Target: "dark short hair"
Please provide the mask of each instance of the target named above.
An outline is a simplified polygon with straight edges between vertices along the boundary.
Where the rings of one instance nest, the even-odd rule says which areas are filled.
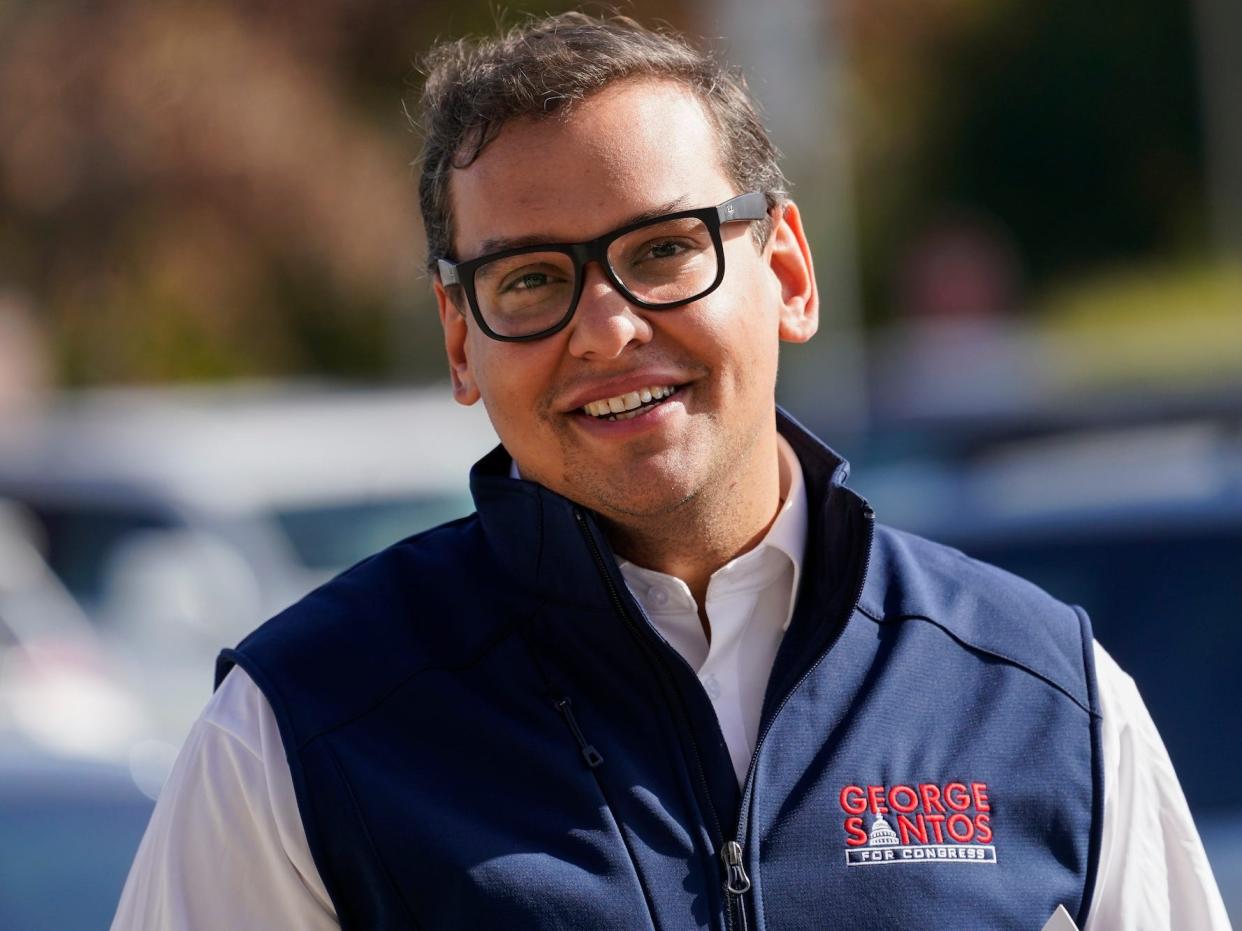
[[[509,120],[520,117],[542,117],[562,110],[615,82],[630,78],[663,78],[679,82],[698,96],[715,130],[721,163],[739,192],[764,191],[774,205],[785,198],[788,184],[778,163],[778,154],[761,122],[742,76],[673,33],[649,29],[624,15],[599,18],[575,11],[524,22],[493,38],[461,39],[436,45],[423,59],[424,81],[418,123],[424,139],[418,192],[427,241],[428,268],[450,253],[452,234],[452,214],[448,186],[452,169],[468,167]],[[754,224],[759,242],[767,239],[770,221]]]

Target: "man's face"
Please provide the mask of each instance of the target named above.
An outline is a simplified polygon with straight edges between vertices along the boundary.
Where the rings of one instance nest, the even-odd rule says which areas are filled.
[[[499,437],[524,476],[623,523],[662,515],[710,491],[735,494],[755,467],[776,469],[774,395],[779,339],[808,339],[815,329],[814,285],[800,225],[792,209],[779,218],[769,245],[760,251],[746,223],[724,224],[725,278],[709,296],[679,308],[652,312],[633,306],[612,287],[597,264],[587,266],[582,297],[570,325],[557,334],[529,343],[498,343],[480,331],[463,303],[458,309],[436,282],[456,398],[467,405],[481,397]],[[496,249],[500,240],[571,242],[589,240],[645,214],[716,205],[738,194],[721,168],[714,133],[696,97],[668,81],[627,81],[612,86],[575,106],[566,117],[510,121],[471,166],[453,173],[450,189],[454,219],[454,258],[463,261]],[[590,415],[587,404],[646,390],[659,394],[674,391],[624,420]],[[803,256],[810,297],[796,297],[787,267],[799,254]]]

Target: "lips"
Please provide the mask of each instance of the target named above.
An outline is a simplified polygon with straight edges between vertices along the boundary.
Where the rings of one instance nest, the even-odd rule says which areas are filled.
[[[615,420],[629,419],[639,413],[641,409],[658,403],[671,395],[678,389],[674,385],[652,385],[613,396],[587,402],[580,408],[583,413],[595,418]]]

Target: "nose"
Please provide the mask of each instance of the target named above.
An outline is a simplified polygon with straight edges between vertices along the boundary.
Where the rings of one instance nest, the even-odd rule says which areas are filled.
[[[572,320],[568,346],[570,353],[581,358],[609,359],[618,357],[629,348],[649,342],[653,334],[650,323],[640,310],[618,291],[597,262],[590,262],[585,266],[583,290]]]

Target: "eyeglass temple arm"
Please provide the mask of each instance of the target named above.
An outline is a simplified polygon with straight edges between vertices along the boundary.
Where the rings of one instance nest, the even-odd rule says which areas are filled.
[[[442,285],[448,286],[460,283],[458,274],[456,264],[446,259],[441,258],[437,260],[438,269]]]
[[[762,192],[751,192],[732,198],[717,207],[719,222],[724,223],[739,221],[749,221],[763,219],[768,213],[768,203],[766,195]]]

